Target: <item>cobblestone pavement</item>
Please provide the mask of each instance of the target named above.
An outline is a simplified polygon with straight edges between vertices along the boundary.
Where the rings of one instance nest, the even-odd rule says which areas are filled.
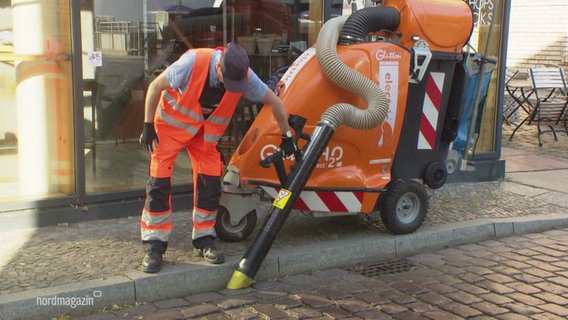
[[[254,287],[235,291],[225,290],[210,292],[130,307],[116,306],[114,310],[98,313],[82,318],[91,320],[114,319],[354,319],[470,319],[474,320],[489,319],[541,319],[551,320],[568,318],[568,229],[550,231],[479,242],[429,253],[416,255],[403,259],[386,261],[347,269],[332,269],[310,274],[305,274],[267,281],[258,282]]]
[[[142,249],[139,239],[139,217],[93,221],[27,230],[19,230],[3,234],[5,240],[0,245],[0,295],[88,280],[105,278],[125,273],[138,267],[142,256]],[[432,195],[428,214],[424,225],[432,225],[469,220],[486,217],[500,218],[563,213],[568,212],[567,206],[560,206],[544,197],[526,196],[531,190],[520,190],[521,186],[505,182],[457,183],[447,184]],[[333,240],[343,237],[364,237],[370,233],[387,232],[380,221],[355,217],[317,218],[293,211],[272,247],[293,247],[302,243]],[[568,162],[568,139],[565,135],[554,141],[551,134],[544,136],[544,147],[539,148],[536,138],[536,127],[526,127],[520,130],[512,141],[508,141],[511,128],[504,125],[503,146],[530,153],[544,155]],[[166,263],[173,264],[198,260],[193,257],[190,239],[191,220],[189,211],[174,212],[174,229],[169,248],[165,256]],[[249,244],[250,240],[237,243],[218,242],[218,246],[229,256],[242,256]],[[263,221],[266,211],[261,206],[259,221]]]

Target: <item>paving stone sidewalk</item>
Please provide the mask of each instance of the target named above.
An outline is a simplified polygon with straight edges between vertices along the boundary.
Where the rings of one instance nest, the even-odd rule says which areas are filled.
[[[254,287],[240,290],[223,290],[192,295],[185,297],[132,306],[115,306],[114,310],[96,313],[79,319],[89,320],[132,319],[371,319],[398,319],[402,320],[425,319],[445,320],[462,319],[480,320],[485,319],[540,319],[545,320],[566,319],[568,315],[568,235],[568,228],[485,241],[389,261],[343,269],[334,269],[259,282]]]

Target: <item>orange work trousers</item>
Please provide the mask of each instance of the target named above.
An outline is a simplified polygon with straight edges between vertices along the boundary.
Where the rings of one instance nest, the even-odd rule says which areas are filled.
[[[214,143],[204,141],[203,128],[193,137],[181,128],[174,127],[162,122],[156,122],[155,126],[159,144],[151,154],[150,171],[150,177],[146,191],[146,198],[141,221],[141,237],[143,241],[157,240],[167,242],[172,231],[171,210],[171,177],[173,172],[175,159],[180,151],[185,148],[190,156],[193,173],[194,192],[193,197],[193,222],[192,239],[195,240],[207,236],[216,237],[215,226],[221,191],[221,176],[223,169],[223,164],[221,156]]]

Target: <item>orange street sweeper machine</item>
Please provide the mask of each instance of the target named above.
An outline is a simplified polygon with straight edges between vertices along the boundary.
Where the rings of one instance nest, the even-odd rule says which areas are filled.
[[[423,223],[428,205],[428,191],[442,186],[446,182],[447,173],[444,163],[457,130],[460,114],[464,80],[457,66],[464,63],[465,54],[462,50],[468,41],[473,27],[472,11],[466,2],[458,0],[384,0],[377,6],[360,10],[347,17],[334,18],[325,23],[318,35],[317,44],[299,56],[280,79],[276,89],[290,116],[289,120],[299,149],[294,156],[284,160],[277,148],[281,139],[281,133],[269,110],[262,109],[230,159],[223,180],[223,190],[216,228],[219,237],[227,241],[238,241],[248,236],[256,226],[256,209],[262,193],[274,199],[264,225],[251,244],[229,283],[228,288],[236,289],[249,286],[282,225],[292,209],[308,211],[318,215],[354,214],[380,212],[381,218],[388,230],[396,234],[406,234],[414,231]]]

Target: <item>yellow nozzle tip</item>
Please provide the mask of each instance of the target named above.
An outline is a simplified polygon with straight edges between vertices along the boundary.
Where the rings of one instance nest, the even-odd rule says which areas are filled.
[[[227,289],[235,290],[242,289],[249,287],[254,283],[254,280],[245,274],[237,270],[235,270],[227,286]]]

